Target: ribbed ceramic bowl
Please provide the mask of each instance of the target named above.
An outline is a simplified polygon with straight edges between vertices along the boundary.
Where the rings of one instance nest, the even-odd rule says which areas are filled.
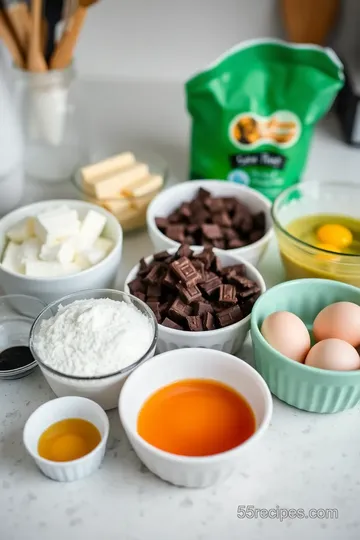
[[[263,337],[260,330],[263,321],[270,314],[277,311],[289,311],[299,316],[310,331],[317,314],[327,305],[340,301],[349,301],[360,305],[360,289],[346,284],[329,280],[315,279],[301,279],[280,284],[270,289],[258,299],[253,308],[251,316],[251,333],[254,353],[255,367],[265,380],[273,394],[286,403],[303,410],[320,413],[335,413],[354,407],[360,400],[360,370],[347,372],[334,371],[317,369],[291,360],[281,354],[271,347]]]

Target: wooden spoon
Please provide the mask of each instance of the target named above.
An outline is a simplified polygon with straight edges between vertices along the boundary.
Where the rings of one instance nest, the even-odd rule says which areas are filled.
[[[12,57],[14,62],[18,67],[23,68],[24,66],[24,59],[18,44],[9,26],[4,15],[1,11],[0,13],[0,39],[2,40],[9,51]]]
[[[50,69],[64,69],[70,64],[79,35],[84,23],[88,8],[99,0],[80,0],[79,5],[70,20],[68,25],[65,29],[63,34],[56,47],[53,55],[50,61]]]
[[[23,54],[26,54],[30,29],[30,16],[27,4],[20,0],[3,0],[2,2],[4,10],[4,14],[10,23],[12,29]]]
[[[288,39],[293,42],[302,43],[311,43],[319,45],[325,45],[328,37],[336,22],[340,6],[340,0],[280,0],[280,6],[287,34]]]
[[[42,52],[41,34],[42,16],[42,0],[32,0],[31,9],[31,31],[29,43],[29,47],[27,63],[28,70],[32,72],[43,72],[47,71],[47,65]]]

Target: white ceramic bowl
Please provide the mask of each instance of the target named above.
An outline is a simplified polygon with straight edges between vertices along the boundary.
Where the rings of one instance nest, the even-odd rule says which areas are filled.
[[[243,343],[250,328],[250,322],[251,314],[250,314],[242,320],[226,327],[208,331],[198,332],[193,332],[168,328],[159,324],[158,327],[158,335],[157,352],[162,353],[171,350],[180,348],[197,347],[203,347],[211,349],[215,349],[229,353],[233,353],[239,351]],[[214,249],[214,251],[221,261],[224,267],[241,263],[245,265],[247,277],[256,282],[259,286],[262,294],[265,292],[266,288],[265,282],[257,269],[250,263],[237,256],[226,251]],[[140,265],[135,265],[126,278],[124,288],[125,292],[130,293],[128,283],[135,279]],[[191,249],[197,253],[202,252],[203,247],[195,246]],[[172,254],[176,252],[178,248],[172,248],[167,251]],[[145,259],[148,263],[153,259],[153,255]]]
[[[58,397],[69,396],[81,396],[92,400],[99,404],[106,411],[117,407],[120,390],[127,376],[140,364],[153,357],[155,352],[158,334],[158,326],[154,314],[146,304],[132,295],[109,289],[97,289],[84,291],[64,297],[50,304],[42,311],[33,324],[30,335],[30,349],[51,389]],[[116,301],[122,301],[133,305],[149,319],[153,329],[153,339],[147,351],[135,362],[113,373],[100,376],[89,377],[73,376],[62,373],[47,365],[43,358],[39,355],[34,344],[34,337],[40,329],[42,321],[50,318],[56,314],[60,305],[67,306],[78,300],[92,299],[107,298]]]
[[[228,477],[246,452],[251,449],[254,442],[262,437],[268,426],[272,415],[272,398],[266,383],[256,371],[244,361],[228,354],[219,351],[194,348],[196,349],[181,349],[165,353],[154,358],[151,362],[144,364],[132,373],[124,385],[119,400],[119,412],[121,421],[129,440],[140,460],[156,475],[173,484],[193,488],[204,488]],[[245,398],[253,410],[256,420],[256,430],[253,436],[239,446],[227,452],[207,457],[189,457],[176,455],[160,450],[146,442],[137,432],[137,422],[139,413],[146,399],[159,389],[173,382],[191,378],[199,378],[216,380],[231,387]]]
[[[104,456],[109,432],[109,421],[107,415],[99,405],[88,399],[80,397],[64,397],[52,400],[40,406],[28,419],[25,425],[23,436],[23,440],[26,450],[34,460],[36,464],[43,473],[50,478],[57,481],[68,482],[78,480],[89,475],[99,468]],[[92,452],[81,458],[67,462],[56,462],[42,458],[38,452],[38,445],[39,439],[43,432],[54,423],[69,418],[78,418],[83,419],[93,424],[99,430],[101,437],[101,441]]]
[[[198,191],[201,187],[209,191],[213,196],[220,197],[235,197],[245,204],[254,213],[264,211],[266,218],[266,233],[262,238],[250,245],[226,251],[232,255],[237,255],[256,266],[264,252],[270,240],[273,233],[271,217],[271,204],[268,199],[258,192],[246,186],[227,181],[213,180],[200,180],[198,181],[189,181],[178,184],[163,191],[156,196],[148,207],[147,214],[147,222],[148,232],[154,246],[155,253],[174,247],[179,246],[179,243],[165,236],[157,227],[155,221],[155,217],[166,217],[184,202],[188,202],[194,199]]]
[[[0,287],[7,294],[23,294],[37,297],[47,303],[51,302],[61,297],[81,290],[95,288],[106,288],[111,287],[118,271],[122,253],[123,237],[121,226],[113,215],[104,209],[87,202],[72,200],[51,200],[31,204],[20,208],[8,214],[0,219],[0,254],[3,251],[6,239],[6,231],[26,217],[34,216],[43,211],[55,206],[66,205],[78,211],[80,216],[84,217],[89,210],[94,210],[104,215],[108,219],[103,235],[114,241],[114,246],[111,252],[100,262],[92,267],[77,274],[50,278],[36,277],[30,277],[9,271],[0,264]]]

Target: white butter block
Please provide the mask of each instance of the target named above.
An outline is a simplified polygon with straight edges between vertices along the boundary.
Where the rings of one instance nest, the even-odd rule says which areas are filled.
[[[66,207],[61,207],[56,209],[39,214],[35,219],[34,227],[36,236],[45,244],[52,245],[63,239],[77,235],[80,229],[80,223],[77,212],[76,210],[72,210]]]
[[[163,184],[163,177],[159,175],[152,175],[154,176],[149,176],[141,180],[134,185],[129,189],[129,195],[135,197],[139,197],[147,195],[161,188]]]
[[[133,154],[129,152],[123,153],[101,161],[95,164],[92,164],[82,168],[81,171],[83,181],[91,184],[92,183],[102,176],[112,174],[135,163],[135,158]]]
[[[102,178],[93,185],[95,196],[99,199],[106,199],[121,194],[122,190],[130,189],[132,184],[141,178],[146,177],[149,173],[149,167],[145,164],[138,163],[128,168],[124,169],[113,175]]]
[[[15,242],[19,243],[23,242],[33,236],[34,232],[34,218],[26,218],[8,230],[6,234],[9,239]]]
[[[106,224],[106,217],[98,212],[91,210],[87,214],[81,225],[79,235],[77,240],[77,244],[80,250],[87,249],[91,247],[94,243],[100,236]]]
[[[75,255],[74,262],[81,270],[85,270],[91,267],[92,265],[84,253],[78,253]]]
[[[83,256],[87,259],[90,265],[95,265],[106,257],[113,247],[113,243],[111,240],[104,238],[98,238],[91,248],[88,249],[83,252]]]
[[[3,257],[2,262],[3,267],[10,271],[14,272],[21,273],[21,245],[15,243],[10,241],[7,246],[4,253]]]
[[[58,262],[50,261],[27,261],[25,264],[25,275],[32,277],[42,277],[46,278],[57,277],[73,274],[81,271],[81,269],[78,265],[74,263],[70,263],[66,265],[63,265]]]
[[[40,259],[44,261],[56,261],[64,265],[65,264],[73,262],[76,252],[75,248],[74,243],[71,238],[62,243],[57,244],[52,246],[45,244],[41,247],[40,255]]]
[[[20,246],[21,250],[20,251],[20,261],[22,265],[27,261],[34,261],[38,260],[41,247],[41,244],[38,238],[30,238],[24,241]]]

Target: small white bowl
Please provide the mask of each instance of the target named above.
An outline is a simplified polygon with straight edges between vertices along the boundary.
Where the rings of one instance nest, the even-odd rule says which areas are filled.
[[[266,233],[261,239],[247,246],[235,249],[225,250],[232,255],[237,255],[256,266],[264,252],[270,240],[273,233],[271,215],[271,204],[267,198],[252,188],[231,182],[216,180],[200,180],[198,181],[189,181],[178,184],[159,193],[153,200],[149,206],[147,212],[147,222],[148,232],[154,246],[155,252],[166,250],[173,247],[179,246],[179,243],[169,238],[160,231],[156,225],[155,220],[156,217],[166,217],[180,206],[184,202],[189,202],[194,199],[199,189],[203,188],[209,191],[213,196],[220,197],[234,197],[238,199],[242,202],[254,213],[264,211],[266,219]]]
[[[29,277],[9,270],[0,265],[0,287],[7,294],[22,294],[36,297],[47,303],[51,302],[69,294],[86,289],[111,287],[116,276],[120,264],[123,242],[123,234],[122,229],[116,218],[108,211],[96,205],[81,201],[71,200],[51,200],[31,204],[20,208],[4,216],[0,221],[0,253],[2,253],[5,245],[7,231],[13,226],[25,218],[36,215],[41,212],[50,208],[65,205],[78,211],[82,219],[89,210],[94,210],[104,215],[108,220],[103,234],[114,242],[114,246],[110,253],[101,261],[92,267],[76,274],[49,278],[37,277]]]
[[[23,441],[26,449],[44,475],[54,480],[62,482],[69,482],[81,479],[91,474],[98,469],[102,462],[105,453],[106,445],[109,433],[109,421],[107,416],[103,409],[96,403],[88,399],[80,397],[62,397],[50,401],[40,406],[28,419],[25,425],[23,435]],[[81,458],[72,461],[64,462],[56,462],[42,458],[38,452],[38,446],[39,438],[48,427],[57,422],[69,418],[79,418],[87,421],[91,423],[99,430],[101,437],[100,443],[88,454]]]
[[[157,351],[161,353],[175,349],[181,348],[198,347],[203,347],[211,349],[215,349],[229,353],[233,353],[239,351],[243,343],[250,328],[250,322],[251,314],[240,321],[226,327],[208,331],[194,332],[169,328],[160,324],[158,326],[158,336]],[[252,264],[233,254],[228,251],[214,249],[214,253],[219,257],[224,267],[236,264],[244,264],[246,268],[246,276],[256,282],[259,286],[262,295],[266,290],[266,286],[264,280],[259,272]],[[124,288],[125,292],[130,293],[128,283],[132,281],[136,276],[139,269],[139,265],[135,265],[126,278]],[[195,253],[199,253],[203,251],[204,247],[194,246],[191,248]],[[171,254],[175,253],[178,248],[177,247],[166,250]],[[153,260],[153,254],[145,259],[147,263]]]
[[[204,488],[228,477],[233,471],[243,455],[252,448],[253,443],[261,438],[268,426],[272,415],[272,400],[270,392],[265,382],[259,374],[245,362],[229,354],[218,351],[195,348],[196,349],[181,349],[161,354],[148,363],[144,364],[131,374],[124,385],[119,400],[119,413],[122,424],[129,440],[139,458],[149,470],[164,480],[176,485],[192,488]],[[175,455],[158,449],[145,441],[137,432],[137,422],[139,413],[145,401],[157,390],[176,381],[195,378],[210,379],[218,381],[231,387],[245,398],[254,412],[256,420],[256,431],[247,441],[229,451],[206,457],[191,457]]]

